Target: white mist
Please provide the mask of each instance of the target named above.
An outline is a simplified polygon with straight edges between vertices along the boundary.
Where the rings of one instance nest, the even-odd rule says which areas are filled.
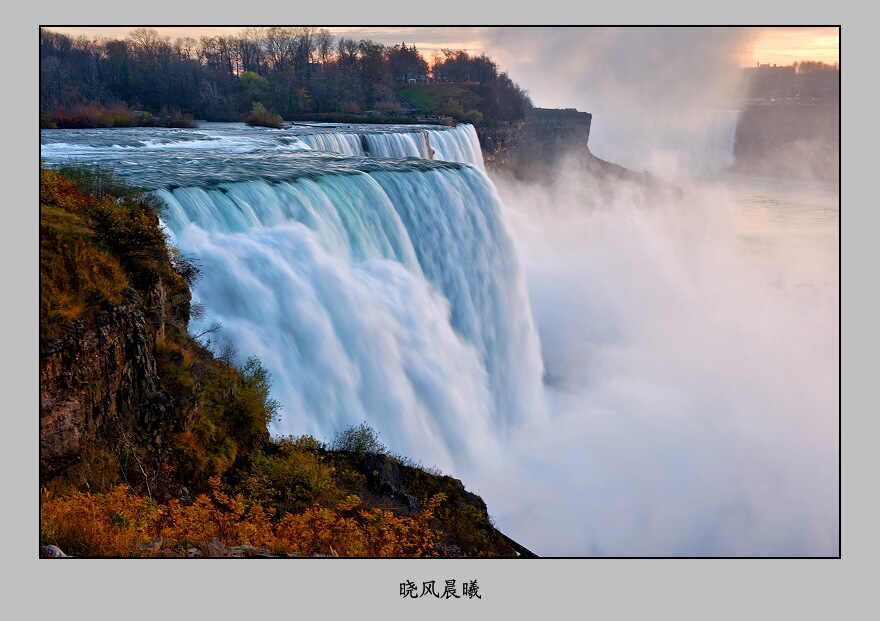
[[[681,197],[646,194],[634,187],[621,186],[611,199],[593,194],[589,179],[563,175],[559,183],[538,187],[497,181],[524,264],[547,375],[548,424],[530,426],[510,448],[510,462],[486,485],[488,501],[502,528],[519,536],[523,545],[552,556],[831,556],[838,554],[839,339],[836,190],[826,187],[801,189],[811,200],[798,202],[796,188],[767,187],[743,198],[741,180],[691,182]],[[787,203],[790,226],[773,225]],[[760,196],[782,204],[761,207]]]

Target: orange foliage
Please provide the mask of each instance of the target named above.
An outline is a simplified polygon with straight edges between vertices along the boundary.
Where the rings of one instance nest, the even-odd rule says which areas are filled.
[[[153,529],[161,511],[154,501],[130,494],[127,485],[120,485],[107,494],[90,494],[79,491],[62,498],[43,499],[40,513],[41,541],[58,545],[70,556],[119,557],[138,556],[138,550],[152,539]]]
[[[40,168],[40,205],[55,206],[69,212],[83,211],[81,205],[91,200],[78,190],[74,182],[56,171],[50,169]]]
[[[275,553],[308,556],[374,557],[437,557],[435,533],[429,528],[435,509],[447,498],[444,494],[436,494],[417,517],[402,516],[378,508],[364,509],[358,496],[350,495],[331,508],[316,505],[300,514],[287,514],[276,520],[274,510],[246,502],[241,494],[232,496],[222,491],[219,477],[211,480],[211,495],[200,495],[192,504],[184,505],[174,498],[164,505],[132,494],[127,486],[121,485],[106,494],[75,493],[59,498],[45,497],[41,504],[41,545],[55,544],[71,556],[105,557],[156,556],[161,548],[169,555],[183,555],[190,546],[203,546],[214,540],[227,547],[252,546]],[[149,544],[161,540],[161,546]]]

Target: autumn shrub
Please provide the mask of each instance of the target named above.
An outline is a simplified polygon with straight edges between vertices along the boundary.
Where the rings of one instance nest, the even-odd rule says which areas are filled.
[[[270,396],[271,376],[258,357],[252,356],[247,358],[245,364],[238,370],[240,379],[239,390],[233,393],[233,398],[229,405],[232,407],[229,417],[233,427],[240,439],[263,439],[268,425],[277,419],[281,408],[281,403]]]
[[[49,226],[54,226],[56,233],[74,234],[95,253],[102,254],[105,260],[122,268],[126,273],[127,284],[142,292],[149,289],[160,279],[166,294],[166,324],[172,337],[186,333],[191,297],[189,286],[199,277],[200,270],[192,258],[183,256],[168,246],[165,234],[160,227],[158,215],[164,206],[155,195],[122,179],[110,168],[79,163],[72,163],[54,170],[41,169],[41,198],[40,203],[41,227],[41,257],[48,257],[64,246],[56,245],[58,238],[50,239]]]
[[[302,513],[284,515],[279,521],[275,529],[279,545],[288,551],[307,556],[322,555],[349,557],[430,557],[438,555],[435,536],[430,527],[430,521],[437,506],[445,500],[445,496],[439,495],[431,499],[417,517],[399,516],[390,511],[377,508],[369,509],[362,508],[360,499],[354,495],[349,495],[332,508],[315,506]]]
[[[294,450],[316,453],[326,451],[328,447],[325,443],[318,440],[311,435],[291,436],[290,435],[278,439],[278,443],[282,446],[289,445]]]
[[[261,102],[253,102],[252,109],[245,119],[245,121],[248,125],[274,128],[278,129],[283,126],[283,120],[281,116],[269,112]]]
[[[157,366],[157,370],[164,390],[177,399],[184,399],[192,393],[196,384],[196,380],[192,372],[193,357],[190,351],[178,344],[168,340],[158,341],[154,350]]]
[[[270,377],[258,358],[252,357],[240,368],[228,362],[214,358],[211,352],[196,342],[171,343],[166,340],[156,346],[157,369],[163,388],[175,399],[176,411],[171,428],[166,430],[168,457],[180,478],[193,490],[204,490],[209,477],[225,475],[247,464],[250,456],[260,459],[262,447],[269,444],[268,424],[277,416],[280,404],[270,396]]]
[[[197,122],[191,113],[186,112],[176,107],[170,106],[162,106],[157,117],[153,117],[149,120],[144,120],[141,125],[153,125],[171,128],[191,128],[199,126]]]
[[[166,458],[174,469],[176,482],[180,488],[184,487],[193,494],[206,490],[211,477],[224,475],[229,471],[238,455],[236,446],[229,438],[221,433],[208,421],[202,419],[197,422],[194,429],[168,434]]]
[[[63,254],[71,248],[64,242],[76,239],[91,248],[86,252],[93,257],[103,253],[103,264],[116,263],[131,275],[147,264],[154,268],[169,258],[165,235],[159,226],[158,213],[160,206],[155,198],[127,185],[106,169],[75,165],[57,171],[41,168],[40,191],[41,258],[46,257],[48,264],[57,258],[52,254]],[[83,270],[90,270],[88,259],[75,266],[68,263],[66,267],[79,276]],[[71,259],[69,251],[66,258]]]
[[[277,520],[275,511],[247,501],[241,493],[233,495],[223,490],[219,477],[210,480],[211,493],[201,494],[188,505],[174,498],[163,504],[132,494],[127,485],[120,485],[105,494],[73,493],[65,497],[43,496],[40,513],[40,545],[55,544],[71,556],[95,557],[155,556],[160,548],[172,555],[183,556],[190,546],[205,546],[215,540],[224,546],[255,546],[279,554],[361,557],[430,557],[438,555],[437,539],[430,525],[435,510],[446,500],[442,493],[432,497],[418,517],[398,516],[388,510],[363,508],[357,495],[347,495],[332,506],[315,505],[300,513],[288,513]]]
[[[40,508],[40,541],[42,545],[55,544],[71,556],[102,557],[121,557],[138,556],[140,548],[154,538],[161,510],[158,504],[147,498],[131,494],[127,485],[122,484],[105,494],[91,494],[84,492],[75,492],[67,496],[43,498]]]
[[[53,171],[42,169],[40,188],[40,339],[59,339],[74,319],[88,315],[104,301],[119,302],[123,291],[130,286],[130,279],[117,258],[94,243],[94,236],[85,214],[91,199],[82,193],[74,182]]]
[[[175,499],[171,499],[164,508],[161,522],[157,524],[154,536],[159,537],[170,547],[179,546],[184,547],[194,544],[204,544],[214,539],[227,546],[248,545],[276,548],[273,529],[270,519],[274,512],[265,510],[259,505],[245,502],[241,494],[231,495],[223,491],[219,478],[214,477],[210,481],[211,493],[199,495],[192,504],[186,505]]]
[[[258,357],[250,357],[241,368],[224,364],[219,361],[206,369],[202,384],[203,404],[215,424],[221,425],[227,434],[240,446],[248,449],[256,447],[268,439],[267,427],[277,416],[281,406],[279,402],[270,396],[271,377]]]
[[[438,526],[442,531],[445,539],[453,543],[461,556],[472,558],[499,556],[498,550],[506,547],[500,536],[482,511],[473,505],[463,503],[447,505],[436,512],[435,516]]]
[[[42,169],[41,174],[41,210],[54,204],[81,217],[79,224],[91,232],[95,243],[102,246],[130,270],[147,262],[155,266],[169,258],[165,235],[159,225],[158,214],[162,205],[151,194],[130,185],[117,177],[110,168],[73,164],[55,171]],[[57,201],[66,193],[62,204]],[[73,187],[79,193],[74,196]]]
[[[49,115],[52,124],[57,128],[91,128],[114,127],[131,127],[137,125],[137,117],[126,104],[118,103],[107,105],[95,101],[75,105],[68,109],[64,108],[57,110]]]
[[[40,287],[40,337],[46,341],[62,337],[71,322],[97,309],[104,300],[115,302],[121,300],[121,294],[128,286],[127,276],[117,263],[97,251],[90,245],[74,234],[67,234],[41,222]],[[49,247],[53,252],[42,252]]]
[[[132,110],[127,104],[121,103],[114,103],[106,108],[103,116],[106,120],[108,127],[135,127],[139,125],[142,118],[140,114]]]
[[[65,129],[127,127],[196,127],[197,123],[192,115],[177,108],[164,106],[157,114],[142,110],[133,110],[129,104],[122,102],[103,103],[99,101],[91,101],[40,113],[40,127],[44,129]]]
[[[185,282],[188,287],[196,283],[200,278],[203,273],[196,257],[189,255],[182,254],[177,248],[171,248],[169,255],[169,259],[174,272],[178,274]]]
[[[434,510],[432,525],[438,534],[438,544],[450,546],[456,550],[455,556],[471,558],[476,557],[498,557],[515,555],[515,553],[496,530],[481,500],[466,491],[460,481],[452,477],[428,471],[424,469],[401,465],[405,492],[414,496],[419,503],[426,503],[441,493],[448,501]]]
[[[149,198],[131,199],[121,204],[109,196],[103,196],[87,204],[86,221],[98,241],[117,257],[130,270],[137,270],[147,263],[155,264],[167,256],[167,250],[165,234],[160,228],[156,208]]]

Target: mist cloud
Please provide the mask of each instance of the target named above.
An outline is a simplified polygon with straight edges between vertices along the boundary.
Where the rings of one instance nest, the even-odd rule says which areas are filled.
[[[738,51],[757,35],[756,29],[728,27],[580,27],[570,28],[548,27],[496,28],[486,30],[487,46],[500,64],[533,98],[535,105],[542,107],[574,107],[588,112],[603,113],[617,109],[657,111],[663,114],[680,107],[699,107],[725,101],[733,94],[740,76]]]
[[[729,185],[689,185],[683,198],[670,200],[622,184],[614,196],[595,195],[590,179],[568,172],[553,186],[524,185],[506,179],[497,180],[522,257],[547,371],[549,422],[526,427],[508,448],[513,457],[486,487],[486,499],[502,529],[518,535],[520,543],[551,556],[770,556],[835,555],[838,551],[838,313],[832,302],[837,288],[836,245],[829,238],[809,239],[815,233],[782,227],[765,231],[742,219]]]
[[[759,34],[757,29],[733,27],[572,27],[500,28],[486,30],[487,47],[499,63],[520,86],[528,91],[536,107],[574,108],[594,115],[589,143],[591,150],[600,157],[638,170],[658,170],[665,173],[677,166],[675,160],[683,151],[682,138],[691,135],[705,136],[702,126],[707,121],[692,112],[735,108],[743,77],[738,52]],[[645,143],[651,143],[655,148],[649,155],[643,151]]]

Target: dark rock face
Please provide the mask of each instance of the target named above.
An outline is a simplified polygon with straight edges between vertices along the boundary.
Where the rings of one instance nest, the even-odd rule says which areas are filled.
[[[505,149],[490,157],[489,165],[494,168],[506,169],[518,178],[528,180],[546,178],[563,158],[572,156],[579,165],[585,165],[591,156],[588,147],[588,143],[592,118],[592,114],[571,109],[557,109],[531,108],[526,110],[524,121],[516,130],[509,132],[504,141]]]
[[[497,152],[487,156],[487,168],[526,183],[553,183],[565,172],[588,177],[593,180],[596,190],[607,195],[613,194],[621,181],[634,183],[648,191],[681,193],[678,188],[670,187],[646,172],[633,171],[617,164],[600,159],[591,152],[588,144],[592,120],[592,114],[572,109],[554,109],[532,108],[526,110],[525,119],[520,126],[509,131]]]
[[[160,423],[172,404],[170,397],[160,390],[153,350],[158,336],[164,328],[164,291],[157,279],[144,296],[152,302],[147,305],[133,288],[125,292],[123,303],[118,306],[106,305],[90,322],[74,321],[65,338],[42,344],[40,355],[40,475],[43,482],[80,461],[85,447],[90,446],[99,438],[112,445],[119,434],[142,439],[156,434]]]
[[[552,159],[555,154],[562,153],[572,150],[580,152],[587,150],[591,126],[592,114],[574,109],[554,109],[532,108],[526,110],[523,132],[523,146],[528,148],[532,155],[545,159]]]
[[[402,506],[403,510],[412,515],[418,514],[421,510],[417,499],[404,491],[407,487],[407,475],[394,458],[381,453],[365,453],[363,458],[362,469],[367,478],[367,484],[371,492]],[[442,476],[452,488],[451,501],[457,508],[469,506],[483,516],[488,525],[488,508],[484,500],[478,495],[468,491],[461,480],[446,476]]]
[[[367,477],[368,484],[375,493],[382,495],[403,506],[406,511],[413,515],[420,513],[420,506],[416,498],[403,492],[404,479],[399,467],[395,461],[384,454],[378,453],[366,453],[363,462],[363,470]]]

